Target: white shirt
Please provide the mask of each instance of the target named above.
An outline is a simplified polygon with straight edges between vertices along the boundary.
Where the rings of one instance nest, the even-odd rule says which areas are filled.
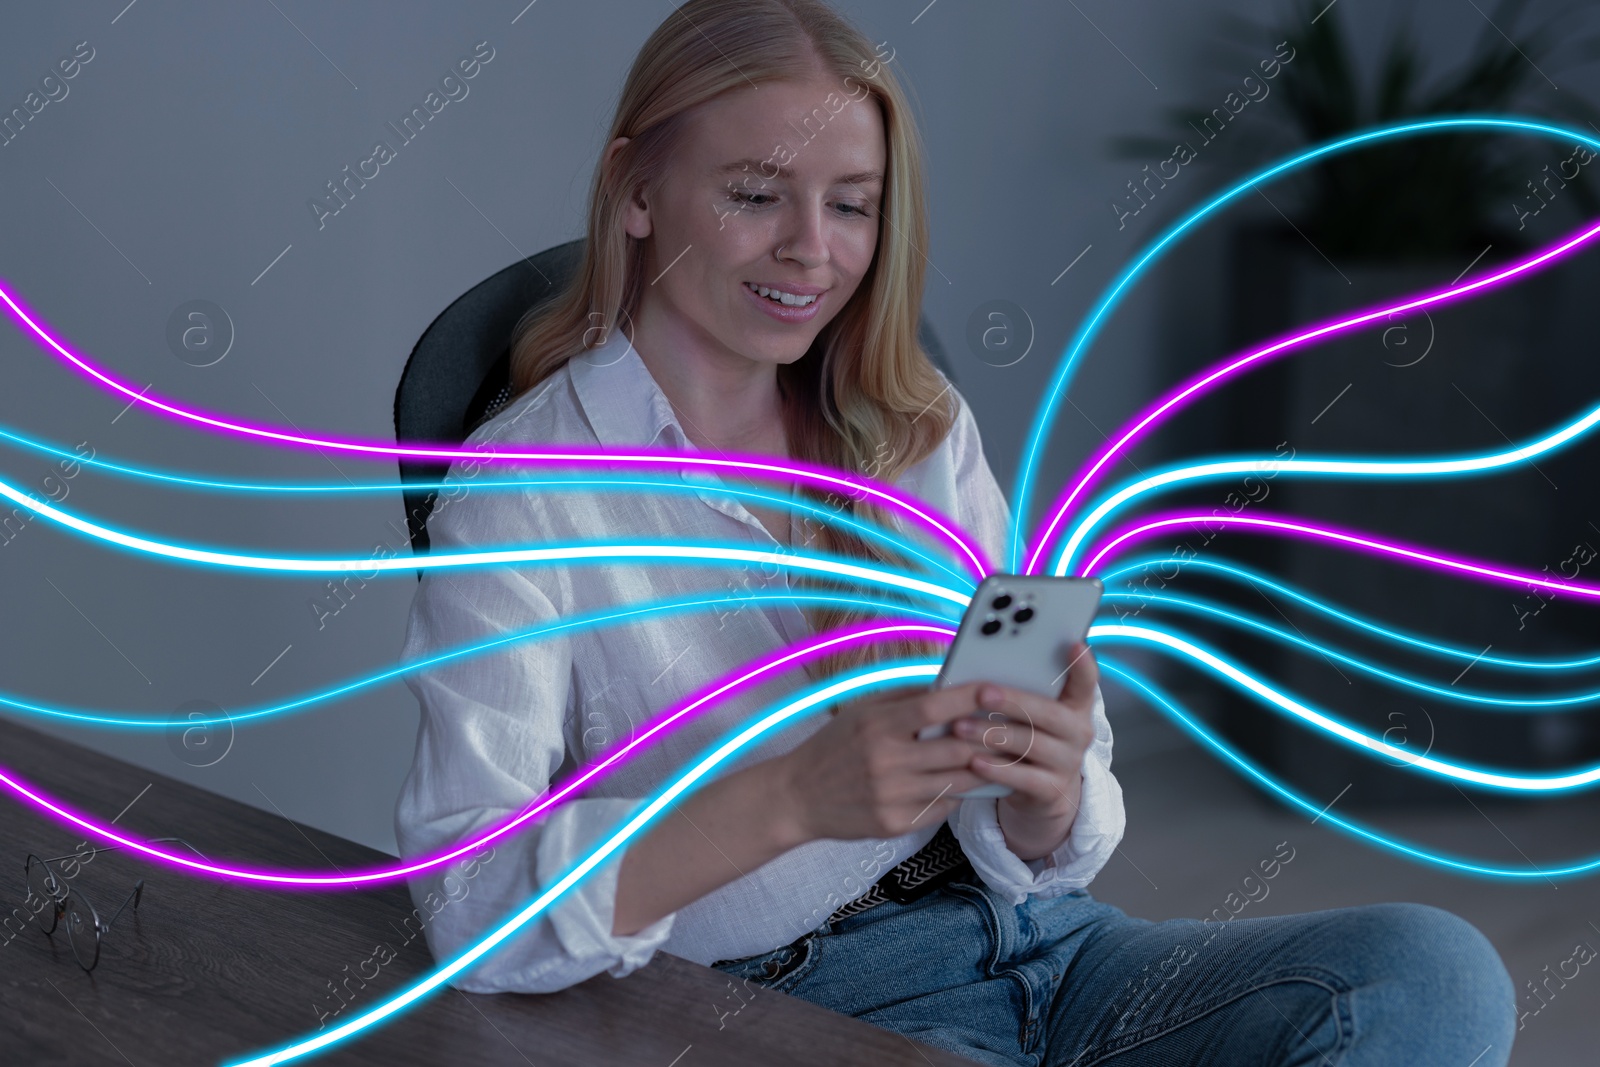
[[[513,645],[406,675],[422,709],[414,761],[396,805],[396,833],[405,858],[442,850],[521,812],[542,794],[664,709],[721,676],[811,634],[799,606],[769,602],[680,612]],[[809,841],[635,933],[611,935],[620,850],[455,985],[476,992],[560,990],[604,971],[619,978],[644,965],[658,948],[703,964],[771,951],[824,924],[829,915],[931,839],[936,823],[895,839]],[[410,882],[431,950],[441,960],[453,957],[520,908],[612,833],[635,809],[735,728],[813,682],[796,668],[693,718],[533,824],[500,841],[466,884],[452,866],[438,868]],[[624,560],[616,563],[428,569],[414,597],[402,659],[407,662],[563,617],[695,594],[722,595],[745,587],[788,589],[787,569]],[[661,492],[525,489],[473,490],[451,484],[428,524],[433,551],[629,538],[744,541],[767,551],[784,549],[738,499],[702,489]],[[473,432],[466,442],[522,442],[595,447],[694,450],[650,371],[624,338],[575,358]],[[1014,902],[1085,887],[1100,870],[1124,834],[1122,793],[1110,770],[1112,735],[1097,689],[1094,742],[1084,761],[1081,809],[1068,839],[1050,856],[1026,863],[1005,844],[994,799],[965,799],[948,820],[982,881]],[[894,483],[952,517],[997,561],[1005,560],[1010,511],[988,465],[971,410],[956,392],[960,415],[943,443]],[[730,762],[742,766],[788,751],[829,718],[819,711],[743,750]],[[897,522],[896,534],[940,552],[916,527]],[[512,477],[512,464],[482,464],[476,478]],[[696,471],[695,485],[727,485],[715,476]],[[471,485],[457,464],[445,480]]]

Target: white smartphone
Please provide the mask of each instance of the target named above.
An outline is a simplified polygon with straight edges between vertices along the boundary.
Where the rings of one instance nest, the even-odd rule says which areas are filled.
[[[945,688],[980,681],[989,681],[1056,699],[1061,689],[1070,663],[1071,647],[1085,638],[1098,609],[1104,583],[1095,578],[1037,575],[992,574],[981,582],[965,612],[934,687]],[[995,782],[956,795],[962,797],[1002,797],[1011,794],[1012,788]],[[917,734],[919,740],[947,735],[948,723],[926,727]],[[1000,726],[1006,721],[999,713],[989,713]]]

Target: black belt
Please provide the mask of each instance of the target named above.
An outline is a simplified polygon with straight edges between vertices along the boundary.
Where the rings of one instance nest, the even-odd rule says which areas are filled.
[[[864,894],[837,909],[827,920],[827,926],[846,917],[858,914],[887,901],[909,903],[958,878],[974,871],[947,822],[942,824],[932,839],[919,851],[886,873]],[[718,960],[710,966],[716,967],[743,961],[733,960]],[[810,933],[796,940],[790,947],[800,944]],[[768,975],[769,981],[777,975]]]
[[[922,849],[886,873],[864,894],[837,909],[827,920],[830,924],[846,917],[861,913],[883,902],[909,903],[971,871],[971,865],[946,821]]]

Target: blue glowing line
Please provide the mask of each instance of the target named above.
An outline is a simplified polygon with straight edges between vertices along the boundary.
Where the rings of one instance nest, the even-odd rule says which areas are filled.
[[[1386,628],[1336,608],[1289,585],[1275,581],[1259,572],[1235,565],[1193,558],[1165,557],[1139,560],[1100,575],[1107,584],[1134,570],[1148,570],[1149,566],[1169,563],[1182,567],[1197,567],[1214,571],[1249,584],[1263,585],[1348,626],[1354,627],[1443,656],[1472,661],[1481,665],[1519,669],[1552,670],[1578,669],[1600,664],[1600,655],[1572,660],[1533,660],[1488,655],[1484,652],[1440,644],[1397,630]]]
[[[1174,634],[1145,627],[1105,624],[1092,627],[1088,636],[1102,640],[1129,639],[1155,645],[1161,649],[1178,653],[1206,667],[1238,688],[1260,699],[1263,703],[1303,720],[1355,748],[1399,760],[1411,768],[1487,789],[1520,792],[1557,793],[1588,787],[1600,781],[1600,764],[1580,771],[1545,776],[1510,774],[1496,770],[1477,768],[1403,750],[1283,694],[1209,650]]]
[[[844,604],[877,609],[891,616],[913,616],[945,623],[953,621],[951,615],[913,609],[897,602],[814,593],[789,592],[736,594],[707,598],[684,598],[663,600],[622,610],[579,615],[413,661],[286,702],[217,717],[173,719],[148,718],[80,711],[40,705],[0,693],[0,705],[34,715],[104,726],[135,728],[190,728],[246,722],[328,702],[412,672],[429,669],[441,663],[531,641],[538,641],[566,630],[583,631],[720,603],[781,602],[805,601]]]
[[[1011,573],[1016,573],[1025,544],[1023,531],[1031,501],[1031,488],[1046,435],[1056,419],[1058,409],[1079,360],[1126,289],[1187,230],[1235,198],[1290,171],[1330,154],[1337,154],[1369,141],[1460,128],[1501,128],[1548,135],[1553,140],[1577,140],[1600,150],[1600,140],[1578,131],[1546,123],[1486,116],[1460,116],[1372,129],[1313,148],[1244,179],[1183,218],[1145,248],[1144,252],[1115,278],[1077,332],[1037,411],[1017,477],[1009,552]]]
[[[486,956],[547,909],[650,823],[681,795],[691,790],[716,766],[775,727],[832,702],[834,698],[854,690],[894,686],[911,679],[932,679],[940,669],[937,663],[903,663],[859,671],[839,681],[823,683],[734,734],[709,751],[700,761],[638,810],[607,839],[511,917],[472,946],[409,987],[344,1024],[259,1056],[234,1062],[230,1067],[265,1067],[291,1061],[345,1041],[407,1009]],[[1271,780],[1193,722],[1158,691],[1112,661],[1096,658],[1101,666],[1141,690],[1198,737],[1275,792],[1310,812],[1317,808]],[[1494,868],[1433,854],[1379,836],[1337,816],[1323,812],[1323,819],[1399,852],[1461,870],[1514,877],[1531,877],[1534,871]],[[1600,858],[1562,869],[1537,871],[1540,877],[1556,877],[1587,872],[1600,865]]]
[[[772,729],[829,705],[837,697],[854,690],[903,685],[908,679],[933,679],[940,669],[938,663],[908,662],[859,671],[843,679],[814,687],[714,746],[692,767],[632,815],[612,835],[493,932],[405,990],[342,1025],[261,1056],[235,1062],[231,1067],[262,1067],[291,1061],[345,1040],[416,1003],[496,949],[545,910],[649,824],[681,795],[693,789],[713,768]]]
[[[299,559],[218,552],[167,543],[121,533],[80,518],[44,502],[31,499],[0,480],[0,495],[41,515],[93,539],[113,543],[138,553],[224,567],[277,572],[315,573],[385,571],[477,566],[511,563],[613,563],[624,558],[726,563],[739,562],[764,564],[822,573],[920,593],[965,606],[971,596],[947,587],[822,554],[754,550],[732,545],[668,543],[585,543],[550,547],[454,553],[430,553],[418,556],[357,559]]]
[[[170,483],[183,488],[255,493],[344,494],[371,492],[396,493],[404,489],[441,489],[457,486],[496,489],[561,486],[605,486],[647,493],[659,489],[679,493],[708,491],[706,486],[640,475],[629,478],[551,477],[536,479],[496,479],[468,482],[463,480],[352,484],[346,483],[236,483],[172,474],[83,456],[0,427],[0,436],[24,447],[126,477]],[[878,541],[955,579],[962,587],[975,588],[971,575],[946,565],[905,540],[876,526],[794,496],[779,496],[744,487],[717,488],[716,493],[761,501],[769,505],[804,512],[853,529],[858,535]]]
[[[1466,476],[1523,462],[1573,443],[1600,423],[1600,406],[1547,436],[1503,452],[1413,460],[1278,459],[1274,458],[1218,459],[1191,465],[1172,467],[1128,482],[1103,497],[1101,502],[1075,526],[1050,573],[1066,575],[1092,530],[1120,508],[1143,495],[1189,482],[1215,481],[1241,474],[1259,474],[1265,470],[1296,475],[1348,476],[1374,478],[1408,478],[1443,475]],[[1226,522],[1228,516],[1218,516],[1219,522]]]
[[[1267,790],[1322,821],[1328,822],[1361,839],[1412,859],[1466,873],[1509,879],[1555,879],[1590,874],[1600,868],[1600,855],[1549,867],[1508,868],[1488,865],[1433,851],[1389,837],[1338,815],[1326,806],[1303,798],[1278,782],[1186,714],[1177,703],[1140,675],[1111,658],[1097,654],[1096,661],[1100,669],[1114,675],[1140,691],[1192,735]]]
[[[491,953],[627,844],[680,796],[694,789],[716,766],[770,730],[796,720],[852,690],[902,685],[908,679],[932,679],[939,665],[918,663],[873,668],[817,687],[728,738],[636,812],[603,843],[485,938],[395,997],[336,1028],[239,1065],[281,1063],[327,1048],[403,1011]],[[970,598],[955,590],[828,557],[752,551],[733,547],[677,544],[582,545],[535,549],[431,555],[412,559],[302,560],[228,554],[160,543],[112,531],[26,497],[0,481],[0,495],[79,533],[137,551],[215,565],[277,571],[369,571],[589,559],[612,562],[631,553],[639,558],[731,562],[769,562],[923,593],[964,607]],[[1451,118],[1378,129],[1315,148],[1238,184],[1174,226],[1121,274],[1080,329],[1037,414],[1019,476],[1010,549],[1012,571],[1016,571],[1033,478],[1046,431],[1052,424],[1076,363],[1122,293],[1185,230],[1240,193],[1314,159],[1371,140],[1460,126],[1506,127],[1599,145],[1600,141],[1560,127],[1509,119]],[[1273,706],[1305,720],[1359,748],[1396,758],[1412,767],[1480,785],[1511,790],[1565,791],[1600,780],[1600,768],[1555,778],[1515,777],[1418,756],[1369,736],[1285,696],[1212,653],[1177,636],[1149,628],[1111,625],[1091,629],[1094,638],[1144,641],[1191,658]],[[1592,871],[1600,858],[1553,872],[1493,868],[1439,856],[1380,837],[1321,809],[1319,817],[1398,852],[1465,871],[1514,877],[1559,876]],[[1320,810],[1262,775],[1131,672],[1102,659],[1101,666],[1139,689],[1208,744],[1280,795],[1308,811]],[[390,675],[418,670],[433,660],[407,664]],[[751,493],[752,498],[788,502]],[[1275,464],[1286,470],[1294,461]]]
[[[1201,598],[1191,597],[1171,597],[1149,594],[1107,592],[1102,595],[1110,599],[1139,599],[1164,604],[1183,611],[1206,614],[1226,620],[1237,626],[1250,628],[1288,644],[1296,645],[1338,661],[1357,670],[1383,679],[1399,686],[1420,690],[1456,702],[1493,705],[1519,711],[1593,703],[1600,699],[1600,690],[1557,697],[1532,699],[1498,697],[1472,690],[1438,686],[1387,670],[1341,652],[1331,646],[1323,645],[1279,629],[1250,615],[1229,611]]]

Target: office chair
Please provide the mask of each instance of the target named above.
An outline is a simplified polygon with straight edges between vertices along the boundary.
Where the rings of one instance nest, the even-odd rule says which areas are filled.
[[[419,338],[403,370],[395,395],[394,415],[397,442],[458,443],[513,399],[509,368],[512,329],[524,313],[560,293],[575,273],[587,239],[580,238],[515,262],[472,287],[437,316]],[[414,556],[426,553],[430,545],[426,525],[437,495],[437,489],[414,487],[414,483],[440,482],[449,470],[449,462],[401,457],[398,461],[409,536]],[[956,380],[948,359],[925,315],[919,320],[918,339],[930,358],[952,383]]]

